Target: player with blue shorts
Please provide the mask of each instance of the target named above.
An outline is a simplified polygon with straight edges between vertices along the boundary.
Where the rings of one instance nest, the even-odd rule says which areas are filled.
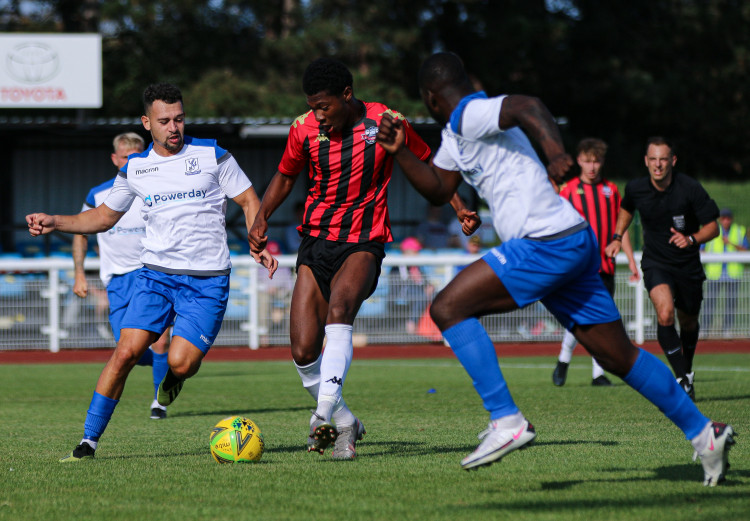
[[[727,467],[727,452],[734,442],[732,426],[711,421],[700,412],[660,360],[630,343],[615,305],[599,276],[599,250],[591,229],[572,206],[557,195],[547,176],[559,181],[573,164],[572,157],[565,153],[560,134],[549,111],[538,99],[525,96],[488,97],[485,93],[475,91],[459,57],[451,53],[436,53],[423,63],[419,73],[420,95],[434,118],[446,125],[442,132],[442,141],[431,165],[422,164],[403,144],[401,123],[389,117],[382,120],[376,139],[396,159],[410,181],[432,204],[444,204],[453,196],[463,177],[490,206],[494,227],[503,243],[463,270],[437,295],[431,307],[431,316],[470,377],[490,416],[489,428],[481,433],[479,447],[460,462],[467,470],[491,464],[512,451],[529,446],[537,436],[534,428],[515,404],[498,364],[494,345],[477,318],[488,314],[511,311],[540,300],[606,370],[618,376],[655,405],[684,432],[704,466],[704,484],[712,486],[723,480]],[[526,135],[536,140],[550,163],[546,170]]]
[[[141,250],[141,238],[145,236],[145,223],[141,214],[142,202],[136,199],[125,214],[112,229],[95,235],[99,248],[100,268],[100,278],[106,289],[109,308],[109,320],[115,341],[119,340],[122,320],[132,299],[137,270],[143,266],[140,260]],[[140,357],[137,365],[152,366],[152,377],[155,395],[150,407],[150,419],[165,419],[167,414],[166,407],[160,405],[156,399],[158,388],[168,369],[167,352],[169,341],[169,329]],[[72,242],[72,255],[74,262],[75,279],[73,289],[74,294],[82,298],[87,297],[89,288],[84,266],[88,242],[87,235],[75,235]],[[145,143],[142,137],[135,133],[129,132],[115,136],[113,140],[113,152],[110,158],[118,170],[126,164],[130,154],[143,152]],[[109,194],[117,177],[113,177],[90,190],[83,205],[82,211],[86,211],[102,204]]]
[[[228,300],[230,263],[225,226],[226,199],[231,198],[243,209],[247,226],[251,226],[260,204],[252,185],[231,154],[218,146],[214,140],[192,138],[184,135],[185,114],[180,90],[171,84],[156,84],[146,88],[143,98],[145,115],[140,119],[154,141],[145,152],[130,156],[117,178],[107,199],[95,208],[72,216],[29,214],[26,219],[32,236],[58,231],[82,234],[99,233],[115,226],[136,197],[143,202],[142,213],[146,226],[141,259],[132,300],[123,317],[121,335],[113,354],[100,375],[85,421],[83,440],[62,462],[74,462],[93,458],[99,441],[122,394],[128,374],[149,346],[174,322],[173,335],[168,357],[169,368],[158,389],[157,401],[167,407],[181,391],[184,380],[194,375],[218,334]],[[272,275],[279,263],[265,250],[253,255]]]

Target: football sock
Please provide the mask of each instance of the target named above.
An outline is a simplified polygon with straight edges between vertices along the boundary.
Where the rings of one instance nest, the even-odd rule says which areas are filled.
[[[320,378],[320,368],[322,359],[322,355],[314,362],[304,366],[300,366],[295,361],[295,367],[301,379],[303,386],[313,398],[316,402],[319,394]]]
[[[692,445],[696,451],[700,451],[704,450],[707,446],[709,442],[711,433],[712,424],[713,422],[709,421],[704,427],[701,431],[700,434],[690,440]]]
[[[566,330],[562,341],[560,355],[559,353],[558,361],[564,363],[570,363],[572,356],[572,354],[577,344],[577,340],[574,335],[570,331]]]
[[[515,429],[519,427],[526,421],[524,415],[519,411],[517,413],[505,416],[494,421],[497,428],[504,429]]]
[[[318,399],[318,413],[327,420],[331,419],[333,408],[340,400],[345,379],[353,357],[352,326],[347,324],[330,324],[325,327],[327,339],[326,346],[321,358],[320,375],[320,385]]]
[[[520,412],[511,396],[499,366],[494,345],[480,322],[475,318],[469,318],[443,331],[443,335],[459,361],[472,379],[474,387],[482,399],[485,407],[490,413],[490,419],[494,420]]]
[[[677,379],[683,378],[686,374],[685,360],[682,353],[681,342],[674,325],[668,326],[657,325],[657,339]]]
[[[604,371],[603,369],[598,363],[595,358],[592,357],[592,379],[595,379],[599,377],[604,375]]]
[[[84,440],[89,440],[97,442],[106,428],[116,406],[119,400],[115,400],[102,395],[95,391],[92,398],[87,414],[84,425]]]
[[[143,366],[153,366],[153,361],[154,353],[149,347],[136,363],[136,365]]]
[[[680,335],[683,349],[683,353],[685,364],[685,368],[687,373],[693,372],[692,371],[693,362],[698,340],[700,328],[698,326],[695,331],[681,330]]]
[[[169,368],[168,361],[168,353],[162,353],[160,354],[153,352],[153,359],[152,376],[154,388],[154,397],[157,394],[159,385],[164,378]]]
[[[322,358],[321,356],[314,362],[305,366],[300,366],[295,363],[295,366],[302,381],[303,386],[313,398],[316,402],[319,394],[320,374],[320,366]],[[348,408],[342,396],[334,407],[332,417],[333,421],[336,423],[337,427],[346,426],[354,424],[355,418],[353,414]]]
[[[654,356],[639,348],[639,355],[630,372],[622,379],[629,385],[641,394],[653,404],[682,430],[688,440],[698,436],[710,420],[701,413],[687,394],[672,376],[668,368]]]

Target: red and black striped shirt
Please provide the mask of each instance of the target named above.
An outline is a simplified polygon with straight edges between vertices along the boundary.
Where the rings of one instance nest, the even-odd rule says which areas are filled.
[[[595,184],[582,183],[579,177],[565,184],[560,191],[560,195],[571,203],[578,212],[588,221],[596,236],[599,244],[602,263],[600,271],[613,276],[615,267],[613,260],[605,255],[605,248],[610,241],[615,229],[617,217],[620,208],[621,200],[619,190],[615,184],[605,179]]]
[[[366,113],[352,128],[341,132],[326,133],[320,130],[312,111],[299,116],[291,126],[284,154],[278,168],[279,172],[286,175],[298,175],[307,164],[312,185],[309,190],[302,224],[298,228],[300,233],[336,242],[358,242],[375,241],[385,243],[392,240],[387,204],[387,190],[392,174],[393,158],[377,145],[375,139],[382,116],[387,113],[404,121],[406,132],[406,146],[422,161],[430,156],[430,149],[401,114],[390,110],[384,104],[364,102]]]

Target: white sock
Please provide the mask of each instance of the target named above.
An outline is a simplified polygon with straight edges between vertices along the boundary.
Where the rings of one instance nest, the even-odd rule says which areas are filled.
[[[712,425],[710,420],[703,429],[698,436],[694,437],[691,441],[691,443],[695,450],[699,452],[706,448],[709,443]]]
[[[97,449],[98,443],[99,442],[93,441],[94,440],[84,438],[84,439],[81,440],[81,444],[84,443],[88,444],[90,446],[95,450]]]
[[[600,376],[604,375],[604,371],[597,361],[592,357],[592,379],[596,379]]]
[[[322,356],[320,356],[316,361],[305,366],[300,366],[295,363],[295,366],[302,382],[303,386],[313,398],[316,402],[319,394],[320,375],[320,371]]]
[[[329,324],[325,328],[327,338],[326,345],[321,358],[320,378],[317,413],[326,420],[330,420],[333,412],[333,407],[338,404],[341,398],[344,382],[353,357],[352,326],[347,324]]]
[[[525,420],[524,416],[520,411],[514,414],[505,416],[493,421],[496,427],[496,428],[507,429],[514,429],[522,426]]]
[[[157,408],[166,411],[166,407],[159,404],[157,400],[155,398],[152,402],[150,409]]]
[[[570,331],[566,330],[562,341],[560,354],[559,355],[558,360],[563,363],[570,363],[572,356],[573,351],[577,344],[577,340],[573,334]]]

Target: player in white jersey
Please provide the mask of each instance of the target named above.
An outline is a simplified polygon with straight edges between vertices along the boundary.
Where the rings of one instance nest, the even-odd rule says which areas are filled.
[[[597,243],[590,227],[568,202],[558,197],[546,174],[559,181],[573,163],[563,146],[560,134],[549,111],[538,99],[525,96],[502,96],[489,99],[485,93],[475,91],[459,57],[451,53],[438,53],[425,60],[418,75],[422,99],[435,119],[445,124],[441,145],[430,166],[419,161],[403,144],[403,130],[399,121],[383,117],[377,138],[381,145],[394,156],[412,184],[433,204],[444,204],[453,196],[463,177],[489,204],[496,230],[503,243],[463,270],[435,297],[430,314],[468,374],[490,415],[489,427],[480,434],[481,444],[461,462],[466,470],[496,462],[509,452],[529,446],[537,436],[534,429],[515,404],[498,365],[494,345],[477,318],[491,313],[508,312],[540,300],[595,358],[602,367],[621,378],[659,408],[686,434],[703,464],[705,485],[714,485],[723,480],[727,465],[727,451],[734,442],[732,426],[713,422],[703,415],[673,378],[669,369],[656,357],[630,344],[615,304],[598,275],[600,259]],[[549,162],[546,171],[530,144],[527,134],[537,141]]]
[[[100,278],[106,288],[109,306],[109,320],[115,341],[119,340],[122,319],[133,295],[136,271],[143,266],[140,259],[142,249],[141,238],[145,236],[145,223],[141,214],[142,201],[136,199],[128,210],[113,228],[105,232],[98,233],[96,237],[99,248],[100,266]],[[167,356],[169,329],[138,359],[137,365],[152,366],[152,379],[154,387],[154,398],[150,407],[150,419],[166,419],[166,407],[159,404],[156,398],[158,387],[165,375],[168,367]],[[143,152],[145,143],[142,137],[135,133],[131,132],[114,136],[113,145],[112,161],[119,171],[127,163],[129,155]],[[74,235],[72,246],[72,254],[74,262],[75,278],[73,293],[84,299],[88,293],[88,284],[84,268],[85,257],[88,246],[88,239],[86,235]],[[91,189],[81,211],[89,210],[102,204],[110,192],[116,177]]]
[[[73,462],[93,458],[99,438],[104,431],[121,396],[128,374],[147,348],[174,322],[173,335],[168,357],[169,369],[159,387],[157,399],[161,405],[168,406],[181,390],[184,380],[195,374],[219,331],[228,300],[230,263],[225,228],[226,197],[231,198],[242,207],[249,229],[261,204],[250,182],[233,157],[213,140],[194,139],[184,135],[185,117],[181,92],[171,84],[156,84],[146,88],[143,96],[145,115],[141,118],[145,129],[150,132],[153,142],[145,152],[130,157],[114,184],[111,192],[102,205],[76,215],[66,216],[35,213],[26,217],[31,235],[36,236],[56,230],[71,233],[87,234],[105,231],[114,226],[137,197],[143,202],[142,213],[146,226],[141,261],[145,266],[139,269],[133,300],[123,319],[120,340],[100,376],[86,418],[82,442],[60,462]],[[264,250],[253,257],[268,269],[270,278],[279,262]]]

